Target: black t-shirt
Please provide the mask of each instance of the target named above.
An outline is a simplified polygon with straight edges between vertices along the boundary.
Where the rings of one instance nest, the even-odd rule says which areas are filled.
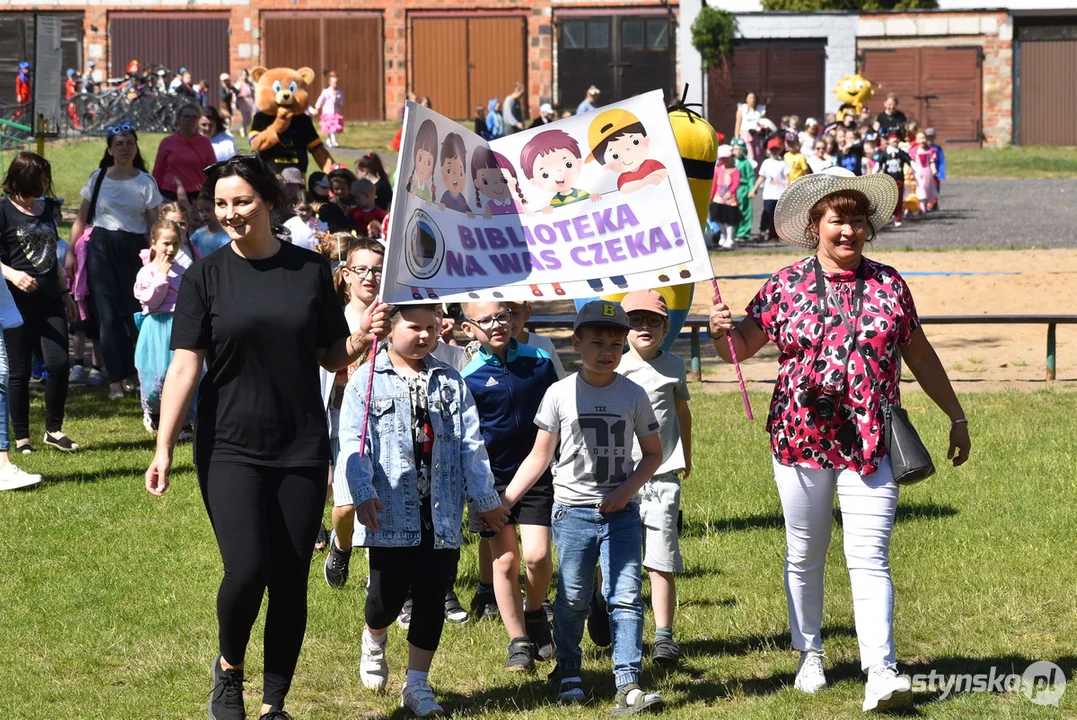
[[[329,262],[314,252],[284,242],[274,256],[259,260],[244,259],[228,246],[192,264],[183,277],[174,314],[171,349],[205,349],[207,370],[200,384],[195,456],[200,465],[212,459],[291,467],[318,467],[330,463],[329,440],[315,349],[326,348],[349,333],[343,310],[334,292]]]
[[[391,184],[384,178],[380,178],[375,185],[375,206],[387,212],[390,211],[393,194],[393,190]]]
[[[839,151],[838,160],[838,164],[858,176],[863,175],[862,157],[863,159],[863,149],[862,145],[858,143],[854,143],[847,151]]]
[[[333,233],[340,232],[349,232],[354,229],[354,223],[348,219],[347,215],[339,206],[332,202],[324,202],[317,212],[318,219],[326,223],[329,232]]]
[[[53,199],[44,199],[42,212],[35,216],[26,215],[13,205],[9,198],[3,197],[0,201],[0,260],[11,268],[25,272],[38,281],[38,288],[32,294],[41,297],[58,295],[60,291],[59,272],[57,265],[57,230],[54,213],[58,203]],[[9,287],[16,293],[24,293],[9,283]]]
[[[893,115],[888,115],[884,112],[879,113],[876,120],[879,124],[879,134],[884,140],[890,131],[895,131],[904,136],[904,132],[907,119],[904,113],[896,109]]]
[[[261,158],[274,164],[278,171],[288,167],[296,167],[305,175],[308,164],[308,152],[322,143],[309,114],[301,113],[292,118],[288,129],[280,136],[278,144],[269,150],[258,153]],[[251,134],[264,130],[272,125],[276,117],[259,111],[253,117],[250,128]]]
[[[883,166],[881,172],[889,175],[899,183],[904,182],[904,164],[912,164],[911,157],[903,150],[899,149],[893,152],[888,148],[884,148],[877,151],[875,155],[876,162]]]

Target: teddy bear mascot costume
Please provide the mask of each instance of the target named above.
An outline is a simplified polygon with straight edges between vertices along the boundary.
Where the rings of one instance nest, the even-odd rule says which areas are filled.
[[[306,176],[309,155],[313,155],[318,167],[328,174],[333,168],[334,162],[321,140],[311,118],[305,111],[309,97],[309,85],[315,78],[314,70],[306,67],[297,69],[256,67],[250,74],[256,83],[255,102],[258,111],[252,119],[249,136],[250,144],[260,157],[271,164],[279,173],[289,167],[295,167]]]
[[[701,225],[707,221],[710,195],[717,155],[718,138],[715,129],[684,102],[687,91],[686,85],[683,96],[670,108],[668,116],[671,124],[691,191],[698,219]],[[689,312],[694,294],[694,283],[655,288],[666,299],[670,329],[661,347],[662,351],[669,351],[678,337]],[[602,299],[618,302],[625,296],[621,294],[603,295]],[[593,298],[582,298],[575,301],[577,310]]]

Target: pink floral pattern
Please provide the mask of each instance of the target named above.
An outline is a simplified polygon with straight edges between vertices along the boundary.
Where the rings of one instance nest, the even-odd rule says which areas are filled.
[[[780,270],[763,286],[746,309],[749,315],[778,348],[780,366],[767,424],[772,440],[772,453],[782,465],[812,468],[844,468],[868,475],[876,470],[886,451],[883,441],[881,405],[878,392],[865,370],[865,356],[852,350],[851,337],[835,310],[831,310],[824,330],[815,291],[814,258],[810,257]],[[896,270],[865,258],[865,295],[859,320],[853,316],[857,272],[824,273],[856,333],[859,345],[868,355],[881,389],[891,403],[899,404],[900,348],[907,345],[920,324],[909,288]],[[803,390],[811,385],[841,388],[842,401],[836,421],[821,422],[812,408],[801,405]]]

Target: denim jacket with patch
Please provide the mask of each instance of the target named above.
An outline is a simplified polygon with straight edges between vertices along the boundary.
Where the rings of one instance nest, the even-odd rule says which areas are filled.
[[[420,502],[412,436],[412,412],[407,383],[393,367],[384,348],[375,357],[373,391],[364,453],[360,454],[360,436],[365,406],[370,363],[357,370],[345,389],[339,432],[340,449],[335,472],[344,473],[356,506],[375,497],[382,502],[386,512],[378,515],[379,530],[372,531],[356,522],[355,544],[368,547],[405,547],[418,545],[421,537]],[[458,548],[462,543],[461,525],[465,499],[470,499],[478,512],[490,511],[502,503],[493,486],[493,477],[480,429],[477,407],[461,376],[452,368],[429,355],[423,360],[429,373],[429,413],[434,435],[431,463],[431,511],[436,549]]]

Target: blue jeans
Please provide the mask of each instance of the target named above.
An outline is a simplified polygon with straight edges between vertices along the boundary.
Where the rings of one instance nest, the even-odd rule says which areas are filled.
[[[601,563],[603,590],[609,608],[615,681],[618,687],[638,682],[642,671],[642,642],[643,618],[641,561],[642,529],[638,505],[631,503],[618,513],[602,514],[594,507],[572,507],[555,502],[552,517],[553,539],[558,551],[559,565],[558,589],[554,609],[554,634],[558,667],[561,672],[578,673],[581,667],[581,642],[594,588],[595,563]]]

